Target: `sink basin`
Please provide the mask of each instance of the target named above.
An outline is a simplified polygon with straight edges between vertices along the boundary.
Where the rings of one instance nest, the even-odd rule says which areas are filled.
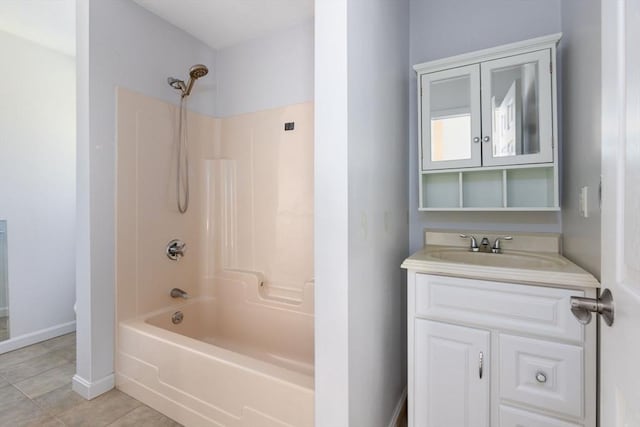
[[[556,257],[524,252],[512,252],[495,254],[483,252],[473,252],[466,250],[438,250],[440,251],[429,252],[428,257],[444,262],[448,262],[470,264],[494,267],[528,269],[552,269],[564,266],[568,263],[561,258]]]
[[[416,274],[425,274],[493,281],[497,282],[539,285],[554,285],[573,288],[598,288],[600,285],[596,278],[560,254],[559,234],[519,234],[508,244],[503,253],[471,252],[466,243],[462,244],[458,233],[445,231],[426,231],[425,240],[431,242],[404,260],[401,267],[412,273],[409,280],[416,280]],[[492,240],[501,235],[498,234],[482,233]]]

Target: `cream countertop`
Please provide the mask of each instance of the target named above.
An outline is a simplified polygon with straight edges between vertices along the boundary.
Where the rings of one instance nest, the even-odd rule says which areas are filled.
[[[511,248],[505,248],[501,254],[481,252],[470,252],[466,242],[459,238],[458,233],[426,231],[426,242],[433,241],[440,244],[428,244],[405,260],[400,267],[421,273],[517,283],[578,288],[599,288],[600,284],[594,276],[558,253],[560,248],[560,240],[557,234],[509,234],[514,237],[514,241],[504,242],[510,244]],[[471,232],[479,240],[486,235],[499,236],[494,233]],[[518,248],[535,248],[536,251],[514,250]],[[548,247],[543,247],[546,239],[549,243]]]

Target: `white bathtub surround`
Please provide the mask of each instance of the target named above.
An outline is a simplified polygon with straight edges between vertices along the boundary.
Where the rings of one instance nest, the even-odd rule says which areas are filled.
[[[201,297],[176,306],[120,323],[119,329],[117,383],[119,388],[186,425],[267,426],[285,426],[300,427],[313,425],[314,374],[313,359],[313,315],[305,301],[298,305],[266,300],[260,296],[260,277],[245,273],[225,272],[215,279],[212,297]],[[178,310],[185,316],[180,324],[173,324],[170,317]]]
[[[124,89],[118,89],[117,133],[118,141],[117,176],[116,259],[117,321],[123,320],[166,307],[174,302],[168,295],[172,288],[179,287],[194,297],[203,293],[200,287],[204,258],[198,256],[201,236],[205,234],[205,226],[202,222],[203,205],[201,196],[203,181],[203,164],[199,160],[210,146],[218,123],[216,119],[190,112],[188,116],[189,153],[191,197],[189,210],[183,215],[178,212],[175,201],[175,162],[178,120],[177,108],[167,103]],[[184,257],[177,261],[170,261],[165,254],[166,245],[173,239],[180,239],[186,243],[186,252]]]
[[[188,112],[188,121],[191,203],[186,215],[179,214],[175,206],[175,169],[177,113],[175,106],[122,88],[118,90],[117,226],[116,259],[117,302],[116,387],[186,425],[265,426],[312,426],[314,409],[313,196],[313,105],[308,103],[221,119]],[[167,259],[165,245],[174,238],[187,242],[185,256],[177,261]],[[177,287],[187,292],[189,300],[170,298],[170,289]],[[176,326],[171,321],[171,314],[182,310],[185,320]],[[284,132],[284,122],[295,122],[295,130]]]
[[[229,159],[206,159],[202,161],[205,175],[203,193],[204,222],[206,230],[211,230],[206,233],[201,247],[204,259],[212,261],[204,264],[204,277],[212,277],[221,266],[238,266],[238,253],[237,230],[238,226],[237,215],[237,192],[236,188],[237,166],[236,161]]]
[[[263,274],[263,287],[275,296],[294,295],[293,299],[300,299],[307,283],[313,281],[313,104],[309,103],[221,119],[189,112],[188,125],[192,200],[190,210],[181,216],[175,207],[174,155],[177,112],[173,105],[121,88],[118,94],[117,281],[118,320],[123,320],[156,310],[173,303],[167,294],[172,287],[180,287],[194,296],[206,293],[203,283],[219,270],[239,270]],[[169,261],[164,254],[165,244],[178,237],[187,243],[186,256],[176,262]],[[284,132],[284,121],[295,123],[295,130]]]
[[[301,291],[305,283],[313,278],[313,103],[306,103],[219,119],[219,135],[213,147],[213,154],[218,160],[213,160],[212,171],[217,179],[207,178],[215,194],[205,195],[214,205],[205,221],[217,227],[208,231],[218,243],[218,254],[215,260],[216,270],[231,269],[261,272],[265,277],[265,284]],[[294,122],[294,131],[284,131],[284,122]]]

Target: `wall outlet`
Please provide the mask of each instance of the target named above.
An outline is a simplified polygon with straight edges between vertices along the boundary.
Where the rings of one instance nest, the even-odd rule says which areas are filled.
[[[588,218],[588,188],[589,187],[585,186],[580,189],[579,204],[579,210],[580,216],[584,218]]]

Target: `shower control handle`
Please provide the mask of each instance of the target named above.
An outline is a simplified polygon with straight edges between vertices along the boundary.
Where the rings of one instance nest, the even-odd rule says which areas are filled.
[[[167,245],[166,250],[166,254],[169,259],[176,261],[185,255],[186,247],[186,243],[178,239],[175,239],[170,241]]]

